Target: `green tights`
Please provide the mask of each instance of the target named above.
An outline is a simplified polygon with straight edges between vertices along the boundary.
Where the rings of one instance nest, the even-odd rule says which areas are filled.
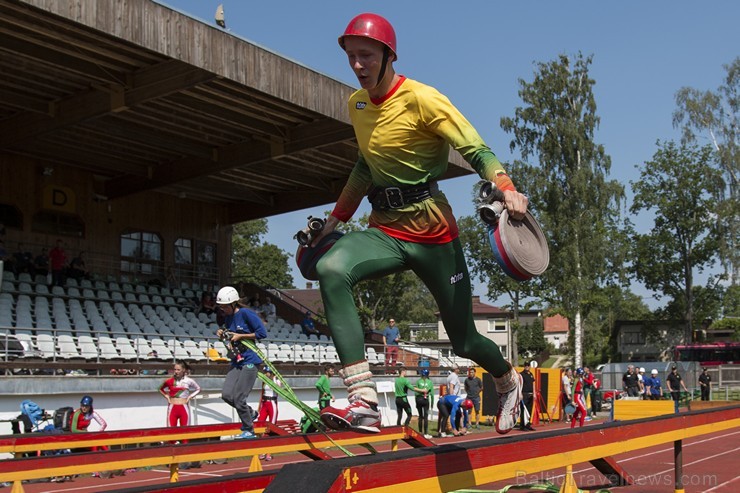
[[[320,288],[328,321],[340,360],[345,366],[365,359],[364,348],[364,332],[353,300],[353,287],[360,281],[379,278],[409,269],[418,275],[430,291],[436,301],[445,327],[456,355],[473,360],[495,377],[501,376],[509,370],[509,365],[504,359],[497,345],[477,331],[473,319],[470,279],[459,238],[445,244],[426,244],[409,242],[390,237],[375,227],[364,231],[347,233],[324,256],[317,265]]]

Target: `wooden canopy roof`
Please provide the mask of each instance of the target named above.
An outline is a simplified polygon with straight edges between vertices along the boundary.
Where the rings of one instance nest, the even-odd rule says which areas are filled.
[[[140,192],[153,191],[228,206],[231,223],[334,202],[355,162],[357,148],[344,105],[353,88],[224,31],[149,0],[0,0],[0,151],[89,170],[95,177],[96,193],[110,200]],[[470,173],[470,167],[453,151],[447,178]]]

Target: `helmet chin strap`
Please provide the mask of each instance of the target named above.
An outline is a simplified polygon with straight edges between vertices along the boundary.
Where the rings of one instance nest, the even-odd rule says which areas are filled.
[[[383,53],[383,61],[381,67],[375,87],[378,87],[381,83],[385,75],[386,70],[389,56],[390,50],[388,46],[384,46]]]

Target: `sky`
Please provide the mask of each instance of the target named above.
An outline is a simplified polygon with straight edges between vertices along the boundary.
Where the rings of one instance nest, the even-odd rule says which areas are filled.
[[[679,0],[601,2],[566,0],[557,1],[411,0],[329,0],[317,2],[272,0],[167,0],[164,4],[212,25],[217,5],[223,4],[228,32],[353,87],[359,86],[337,41],[350,19],[361,12],[374,12],[387,18],[396,29],[398,58],[395,67],[397,72],[437,88],[458,107],[504,164],[519,156],[508,151],[511,137],[500,128],[500,117],[513,115],[522,102],[518,95],[519,80],[532,81],[536,63],[556,60],[560,54],[594,56],[589,75],[596,81],[594,92],[601,124],[595,135],[596,143],[603,144],[612,161],[611,177],[624,185],[631,203],[630,181],[639,178],[637,167],[654,157],[657,141],[678,140],[680,136],[672,123],[676,93],[682,86],[714,91],[724,82],[725,66],[740,54],[740,2],[734,0],[702,2]],[[293,255],[297,244],[292,238],[296,230],[305,227],[307,215],[323,216],[334,204],[272,217],[268,220],[269,232],[265,239]],[[441,186],[458,217],[475,213],[470,198],[477,175],[442,181]],[[651,299],[651,293],[637,284],[633,288],[653,309],[663,303]],[[630,218],[643,233],[652,225],[650,217]],[[305,282],[291,259],[295,287],[303,287]],[[475,283],[473,292],[487,301],[485,287]],[[370,211],[365,201],[355,217]],[[498,305],[508,304],[509,299],[487,300]]]

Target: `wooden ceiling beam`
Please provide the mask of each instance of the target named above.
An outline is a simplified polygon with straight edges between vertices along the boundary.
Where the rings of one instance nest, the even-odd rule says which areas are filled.
[[[156,68],[151,68],[143,71],[145,83],[140,83],[136,74],[132,74],[130,78],[133,89],[127,90],[122,86],[113,84],[109,86],[95,86],[91,89],[71,96],[55,103],[52,108],[52,116],[24,113],[0,122],[0,149],[16,147],[23,142],[47,133],[94,119],[111,112],[124,111],[130,107],[146,102],[198,84],[214,78],[214,74],[180,64],[184,67],[177,76],[168,75],[172,68],[172,62],[166,62],[161,65],[164,77],[158,84],[146,83],[146,78],[151,76]]]
[[[134,177],[126,177],[108,182],[106,186],[106,197],[116,198],[197,178],[232,168],[253,166],[281,156],[307,150],[318,145],[327,145],[335,142],[355,138],[351,126],[335,122],[333,131],[327,131],[326,121],[318,124],[306,124],[294,134],[300,138],[285,143],[276,140],[268,142],[263,140],[251,139],[235,144],[217,149],[214,153],[214,158],[210,160],[188,157],[182,160],[157,166],[153,171],[151,179],[144,182]],[[308,128],[321,128],[320,139],[314,137]]]

